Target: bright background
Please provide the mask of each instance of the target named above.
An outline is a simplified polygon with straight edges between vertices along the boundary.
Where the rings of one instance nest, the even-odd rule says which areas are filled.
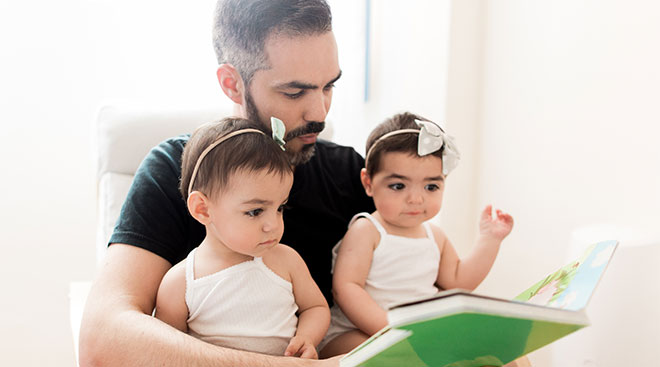
[[[464,156],[461,164],[449,180],[440,221],[462,254],[469,252],[476,232],[477,213],[490,202],[515,215],[515,230],[504,243],[495,266],[479,291],[509,298],[564,262],[572,230],[594,223],[630,223],[658,216],[660,177],[660,108],[660,3],[640,0],[555,0],[371,1],[369,100],[365,103],[365,2],[333,0],[334,23],[344,75],[337,86],[330,117],[338,142],[355,146],[360,151],[370,128],[395,111],[410,110],[442,122],[455,137]],[[0,365],[43,366],[74,366],[67,293],[70,281],[91,280],[95,269],[95,183],[91,126],[98,108],[106,103],[205,107],[228,103],[214,80],[215,60],[210,43],[210,24],[214,0],[181,1],[71,0],[0,1],[0,118],[2,143],[0,147],[0,246],[3,254],[0,265],[3,294],[0,303]],[[538,367],[550,366],[549,357],[540,352],[533,360]]]

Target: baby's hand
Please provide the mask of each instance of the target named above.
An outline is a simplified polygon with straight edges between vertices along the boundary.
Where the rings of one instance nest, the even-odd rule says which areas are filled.
[[[489,236],[501,241],[511,232],[513,225],[513,219],[511,215],[505,213],[498,209],[496,211],[496,217],[492,218],[492,206],[488,204],[481,215],[479,227],[481,235]]]
[[[284,356],[295,356],[303,358],[314,359],[318,359],[318,355],[316,349],[314,345],[310,340],[306,340],[299,336],[294,336],[290,341],[285,351]]]

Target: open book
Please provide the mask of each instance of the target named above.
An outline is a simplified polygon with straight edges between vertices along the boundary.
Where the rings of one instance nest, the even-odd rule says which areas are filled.
[[[428,298],[393,306],[388,312],[389,325],[370,338],[341,359],[340,366],[345,367],[359,366],[456,367],[501,366],[590,324],[584,310],[618,243],[614,241],[605,241],[590,246],[580,258],[566,265],[535,284],[512,300],[508,300],[478,295],[462,290],[449,290]]]

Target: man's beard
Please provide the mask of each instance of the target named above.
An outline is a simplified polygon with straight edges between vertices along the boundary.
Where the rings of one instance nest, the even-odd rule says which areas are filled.
[[[315,133],[319,133],[325,128],[325,122],[309,122],[302,126],[287,132],[284,138],[285,142],[287,142],[299,136]],[[289,148],[286,152],[292,165],[295,166],[303,164],[309,161],[315,155],[315,144],[303,145],[299,152],[292,152]],[[270,123],[260,120],[258,111],[250,93],[246,92],[245,101],[246,99],[246,108],[247,118],[254,121],[259,121],[266,126],[270,126]]]

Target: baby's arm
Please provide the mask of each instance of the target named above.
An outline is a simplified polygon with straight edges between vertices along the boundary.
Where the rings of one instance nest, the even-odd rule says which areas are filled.
[[[452,244],[439,229],[433,228],[441,253],[441,258],[437,284],[444,289],[461,288],[471,290],[475,289],[483,280],[490,270],[494,262],[502,240],[510,233],[513,226],[513,217],[496,209],[496,217],[492,217],[492,206],[488,205],[481,214],[479,229],[479,234],[475,248],[469,256],[462,260],[458,256]]]
[[[183,332],[187,332],[188,328],[187,326],[188,310],[185,300],[185,291],[186,287],[185,280],[185,260],[170,269],[165,275],[162,280],[158,290],[156,302],[155,317],[174,327]]]
[[[372,335],[387,325],[387,312],[377,304],[365,290],[365,282],[370,269],[374,250],[379,240],[380,236],[377,230],[369,220],[362,218],[351,225],[341,243],[333,275],[333,293],[335,302],[339,305],[344,313],[353,324],[367,335]]]
[[[309,271],[304,261],[297,252],[287,246],[281,245],[280,250],[285,253],[282,257],[285,261],[290,273],[294,296],[299,309],[298,314],[299,319],[295,336],[291,340],[285,351],[285,356],[298,356],[302,358],[318,358],[316,347],[324,337],[329,325],[330,319],[330,314],[328,305],[321,291],[311,276]]]

